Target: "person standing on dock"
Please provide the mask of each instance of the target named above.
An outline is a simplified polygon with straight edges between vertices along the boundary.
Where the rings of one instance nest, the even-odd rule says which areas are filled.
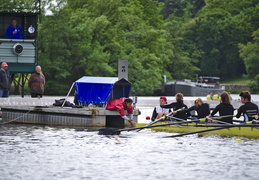
[[[28,82],[29,88],[30,86],[31,93],[31,97],[34,98],[38,97],[42,98],[44,91],[45,80],[45,76],[42,74],[41,73],[41,68],[40,66],[36,66],[35,71],[36,72],[32,74]]]
[[[168,113],[171,112],[170,108],[165,108],[161,107],[165,105],[166,103],[167,105],[167,98],[165,96],[161,96],[159,101],[160,103],[160,105],[155,107],[152,114],[151,120],[154,121],[160,118],[164,115],[170,114]]]
[[[7,70],[8,68],[8,64],[5,62],[4,61],[1,65],[0,76],[0,98],[4,97],[5,98],[9,97],[9,92],[11,85],[12,81],[9,71]]]
[[[208,116],[210,118],[216,114],[217,113],[219,113],[220,116],[228,116],[230,117],[225,117],[220,120],[231,124],[233,123],[233,121],[234,107],[232,105],[230,101],[231,101],[228,93],[224,91],[224,92],[221,93],[220,97],[221,101],[220,99],[220,104],[216,106],[212,113]]]
[[[122,118],[126,121],[128,121],[132,127],[135,127],[135,123],[133,121],[133,108],[132,103],[133,105],[133,100],[129,98],[121,97],[123,98],[117,99],[110,99],[107,104],[106,109],[109,110],[117,109],[117,110]],[[128,116],[125,115],[124,110],[127,110],[128,114]]]
[[[181,93],[177,93],[175,97],[176,98],[176,102],[170,103],[171,104],[167,104],[161,107],[166,108],[173,108],[173,111],[176,111],[180,109],[187,109],[188,107],[184,104],[183,99],[183,94]],[[180,111],[176,113],[174,117],[186,120],[187,118],[190,114],[183,111]]]
[[[257,117],[259,113],[258,112],[258,106],[255,104],[251,102],[251,95],[249,91],[242,91],[239,95],[241,99],[241,101],[243,104],[243,105],[239,107],[236,117],[239,118],[242,114],[244,117],[244,122],[252,121],[256,115],[256,117]]]

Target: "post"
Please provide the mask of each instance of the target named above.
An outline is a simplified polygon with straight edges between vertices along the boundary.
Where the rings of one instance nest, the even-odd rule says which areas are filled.
[[[167,78],[165,74],[164,76],[164,84],[166,84],[167,80]]]
[[[63,108],[67,99],[70,94],[71,91],[74,86],[75,83],[73,81],[73,83],[64,101],[61,107],[62,108]]]
[[[118,78],[120,79],[125,78],[123,79],[128,80],[128,61],[126,60],[119,60],[118,67]]]

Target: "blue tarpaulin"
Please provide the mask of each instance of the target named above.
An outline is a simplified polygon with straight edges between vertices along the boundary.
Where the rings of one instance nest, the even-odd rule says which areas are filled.
[[[101,104],[105,104],[107,103],[109,99],[118,99],[122,97],[129,97],[130,92],[131,88],[131,83],[123,78],[119,80],[117,77],[100,77],[84,76],[76,81],[75,84],[77,94],[79,103],[90,103]]]

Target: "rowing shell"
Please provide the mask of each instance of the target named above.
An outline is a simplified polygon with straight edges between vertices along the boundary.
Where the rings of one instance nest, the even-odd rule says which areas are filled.
[[[235,136],[251,138],[255,139],[259,139],[259,128],[257,127],[232,127],[230,128],[226,128],[218,130],[215,130],[207,132],[199,133],[200,134],[214,134],[219,135],[224,137],[229,136]],[[152,128],[152,130],[156,131],[160,131],[174,133],[185,133],[204,130],[210,129],[214,129],[215,127],[216,126],[208,127],[198,127],[193,124],[190,123],[186,124],[182,124],[181,126],[175,125],[156,127]],[[137,124],[137,126],[143,126],[143,124]],[[203,124],[197,124],[200,125],[205,125]]]

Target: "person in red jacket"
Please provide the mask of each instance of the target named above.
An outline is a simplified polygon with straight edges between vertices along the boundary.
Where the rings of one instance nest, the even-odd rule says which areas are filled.
[[[133,102],[132,99],[128,98],[123,98],[125,97],[118,99],[113,99],[109,100],[107,105],[106,108],[107,110],[116,109],[118,110],[116,111],[118,111],[120,115],[123,119],[128,121],[133,128],[135,125],[135,123],[133,121],[133,105],[132,107]],[[127,110],[128,114],[128,116],[125,115],[124,110]]]

